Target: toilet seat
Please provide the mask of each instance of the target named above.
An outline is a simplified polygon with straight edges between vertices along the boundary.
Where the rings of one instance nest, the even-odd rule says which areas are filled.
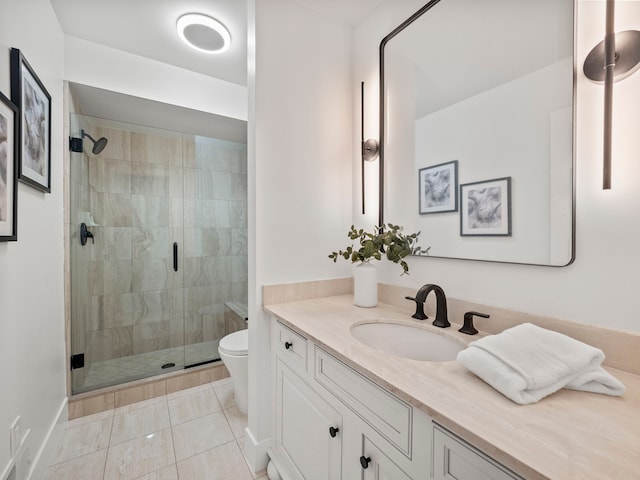
[[[221,339],[218,346],[219,351],[228,355],[235,356],[242,356],[248,354],[248,329],[244,329],[230,334]]]

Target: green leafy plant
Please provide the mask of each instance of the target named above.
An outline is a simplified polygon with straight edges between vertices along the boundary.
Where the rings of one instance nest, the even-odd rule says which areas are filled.
[[[358,250],[352,245],[343,250],[329,254],[329,258],[336,262],[339,256],[354,263],[368,261],[372,259],[381,260],[384,255],[389,260],[400,265],[403,269],[402,275],[408,273],[409,269],[408,265],[404,259],[409,255],[427,253],[428,249],[424,250],[416,244],[420,232],[407,235],[402,233],[402,227],[390,223],[381,227],[375,227],[374,232],[367,232],[362,229],[357,230],[353,224],[347,236],[352,240],[358,240],[360,245]]]

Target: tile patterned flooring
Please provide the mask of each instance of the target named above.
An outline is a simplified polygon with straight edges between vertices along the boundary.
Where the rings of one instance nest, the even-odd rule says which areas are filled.
[[[247,422],[246,416],[240,413],[234,403],[231,379],[221,380],[123,407],[69,421],[66,426],[63,439],[56,455],[48,470],[46,480],[252,480],[256,478],[249,470],[242,453],[244,432]],[[266,474],[257,480],[267,480]]]

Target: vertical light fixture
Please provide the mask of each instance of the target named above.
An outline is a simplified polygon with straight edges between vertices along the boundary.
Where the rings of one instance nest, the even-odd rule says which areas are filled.
[[[369,139],[365,140],[364,135],[364,120],[365,116],[364,111],[364,80],[361,84],[361,161],[362,203],[362,214],[365,215],[365,163],[374,160],[378,154],[379,147],[378,142],[374,139]]]
[[[606,0],[605,39],[594,47],[585,59],[583,70],[585,75],[591,80],[597,83],[604,83],[604,124],[603,147],[603,189],[611,189],[611,162],[612,140],[613,102],[613,83],[629,76],[635,72],[640,65],[640,31],[634,30],[623,31],[616,34],[614,29],[615,17],[615,0]]]

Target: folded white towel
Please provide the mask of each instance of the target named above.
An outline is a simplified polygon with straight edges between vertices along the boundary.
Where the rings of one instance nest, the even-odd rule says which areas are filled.
[[[600,366],[605,356],[601,350],[559,333],[541,328],[529,323],[524,323],[495,335],[489,336],[470,343],[469,347],[458,354],[457,359],[464,366],[507,397],[519,404],[535,403],[546,396],[562,388],[586,391],[618,396],[623,394],[625,389],[624,385]]]

